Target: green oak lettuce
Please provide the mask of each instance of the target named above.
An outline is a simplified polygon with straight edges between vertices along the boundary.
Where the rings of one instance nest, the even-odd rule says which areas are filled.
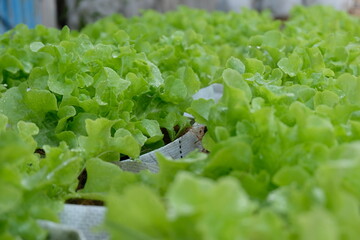
[[[76,32],[65,27],[59,30],[38,26],[33,30],[21,25],[0,36],[0,184],[1,191],[0,202],[0,238],[45,239],[46,233],[35,224],[38,219],[56,220],[62,203],[68,198],[84,198],[104,201],[107,209],[104,227],[114,239],[357,239],[359,235],[360,171],[360,111],[359,44],[360,20],[327,7],[316,6],[311,8],[295,7],[287,21],[272,20],[269,12],[258,13],[249,9],[238,13],[210,12],[182,7],[175,11],[163,14],[145,10],[142,15],[127,19],[118,15],[109,16]],[[166,137],[173,141],[191,124],[184,112],[192,114],[197,122],[206,126],[207,132],[200,140],[205,152],[194,152],[177,160],[158,154],[157,159],[160,169],[157,174],[146,171],[135,173],[125,172],[110,162],[125,157],[137,158],[141,154],[164,145]],[[224,92],[220,101],[200,99],[192,101],[192,94],[213,83],[223,84]],[[86,168],[87,180],[82,189],[78,189],[78,176]]]
[[[75,191],[77,184],[77,178],[81,170],[83,163],[83,158],[79,154],[68,149],[66,145],[62,144],[58,147],[45,146],[46,157],[42,157],[38,154],[34,152],[37,145],[34,137],[39,131],[35,124],[23,121],[19,121],[17,125],[13,127],[9,126],[7,117],[1,114],[0,119],[0,187],[1,191],[0,202],[0,237],[3,239],[45,239],[47,234],[38,224],[36,220],[43,220],[58,221],[58,214],[61,210],[64,198],[69,194]]]

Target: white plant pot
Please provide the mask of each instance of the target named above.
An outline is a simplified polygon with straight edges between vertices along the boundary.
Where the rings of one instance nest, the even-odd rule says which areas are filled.
[[[166,156],[174,159],[175,160],[186,156],[190,152],[196,149],[202,150],[202,147],[200,139],[204,133],[204,126],[195,123],[193,126],[186,134],[161,148],[140,156],[139,161],[129,160],[119,161],[114,163],[119,166],[125,171],[138,172],[142,170],[147,169],[153,172],[157,172],[159,169],[155,154],[159,152]],[[103,222],[105,217],[106,207],[100,206],[89,206],[70,204],[66,204],[63,210],[60,214],[60,219],[62,226],[75,230],[81,237],[73,239],[75,240],[98,240],[96,239],[106,240],[110,237],[104,232],[96,231],[96,227],[100,226]],[[53,240],[59,240],[55,237],[50,239]]]
[[[67,226],[63,224],[56,223],[49,221],[39,220],[39,222],[40,226],[47,230],[48,234],[47,239],[50,240],[61,240],[65,239],[70,240],[88,240],[79,229],[73,226]]]
[[[263,0],[261,6],[261,8],[262,10],[269,9],[272,11],[274,17],[286,17],[288,16],[291,9],[296,5],[302,5],[302,0]]]
[[[105,216],[106,208],[101,206],[87,206],[81,205],[65,204],[64,208],[60,215],[61,224],[66,227],[70,227],[78,232],[84,237],[80,240],[86,239],[87,240],[96,240],[98,239],[105,240],[109,239],[108,233],[96,231],[96,228],[102,224]]]

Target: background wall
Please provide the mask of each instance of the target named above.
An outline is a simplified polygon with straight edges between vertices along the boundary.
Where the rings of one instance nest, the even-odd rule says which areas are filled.
[[[0,0],[0,33],[7,31],[15,26],[20,23],[25,23],[31,28],[35,27],[36,24],[41,24],[45,25],[49,27],[57,27],[56,0]]]
[[[87,24],[95,21],[105,16],[115,13],[120,13],[128,17],[139,14],[141,9],[154,9],[158,11],[166,11],[175,9],[179,5],[186,5],[197,8],[202,8],[207,10],[238,11],[243,7],[252,8],[259,10],[270,9],[275,17],[286,18],[290,9],[297,4],[309,5],[316,4],[325,4],[330,5],[338,9],[345,10],[360,16],[360,0],[0,0],[0,33],[6,31],[20,23],[24,23],[33,28],[37,24],[43,24],[50,27],[61,27],[68,24],[73,29],[78,29]]]
[[[166,11],[175,9],[177,5],[187,5],[191,7],[202,8],[208,10],[220,10],[227,11],[231,10],[238,11],[243,7],[254,8],[259,10],[268,9],[272,10],[275,17],[279,17],[282,18],[287,16],[289,11],[294,5],[301,4],[305,5],[320,4],[330,5],[338,9],[347,11],[353,9],[356,2],[360,2],[360,0],[66,0],[66,2],[68,9],[66,17],[67,19],[67,24],[72,28],[78,28],[87,23],[92,22],[104,16],[117,12],[121,13],[128,17],[139,14],[140,9],[154,9],[158,11]]]
[[[253,0],[66,0],[67,8],[68,9],[67,13],[68,25],[73,28],[78,28],[85,23],[91,22],[104,16],[117,12],[121,13],[128,17],[139,14],[140,9],[154,9],[158,11],[166,11],[176,9],[176,6],[181,5],[186,5],[197,8],[202,8],[208,10],[216,10],[214,9],[223,10],[238,9],[241,7],[253,7],[252,4]]]

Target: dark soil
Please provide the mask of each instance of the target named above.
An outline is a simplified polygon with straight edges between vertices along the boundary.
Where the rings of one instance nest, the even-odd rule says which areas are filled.
[[[80,174],[78,177],[79,182],[78,185],[76,189],[76,191],[80,190],[84,188],[87,180],[87,172],[85,168]]]
[[[39,154],[41,158],[45,158],[45,151],[43,149],[37,148],[39,149],[36,149],[34,153],[35,153]]]
[[[66,200],[65,204],[66,203],[70,204],[85,205],[104,206],[104,202],[100,200],[94,200],[78,198],[73,198]],[[76,190],[76,191],[80,190],[84,188],[87,180],[87,172],[85,168],[78,177],[79,182],[77,187]]]
[[[100,206],[104,206],[104,202],[100,200],[93,200],[77,198],[71,198],[73,199],[69,199],[65,201],[65,203],[70,204],[85,205]]]

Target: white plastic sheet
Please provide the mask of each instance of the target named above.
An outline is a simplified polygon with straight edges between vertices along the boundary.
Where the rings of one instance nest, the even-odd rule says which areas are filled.
[[[205,99],[213,99],[217,103],[222,96],[223,94],[223,85],[221,84],[212,84],[207,87],[200,89],[197,93],[193,95],[193,98],[194,100],[202,98]]]
[[[200,99],[213,99],[216,103],[219,101],[223,94],[223,85],[221,84],[219,84],[215,83],[217,84],[212,84],[207,87],[200,89],[197,93],[193,95],[193,99],[195,100]],[[193,116],[187,113],[184,113],[184,116],[191,118],[193,118]]]

